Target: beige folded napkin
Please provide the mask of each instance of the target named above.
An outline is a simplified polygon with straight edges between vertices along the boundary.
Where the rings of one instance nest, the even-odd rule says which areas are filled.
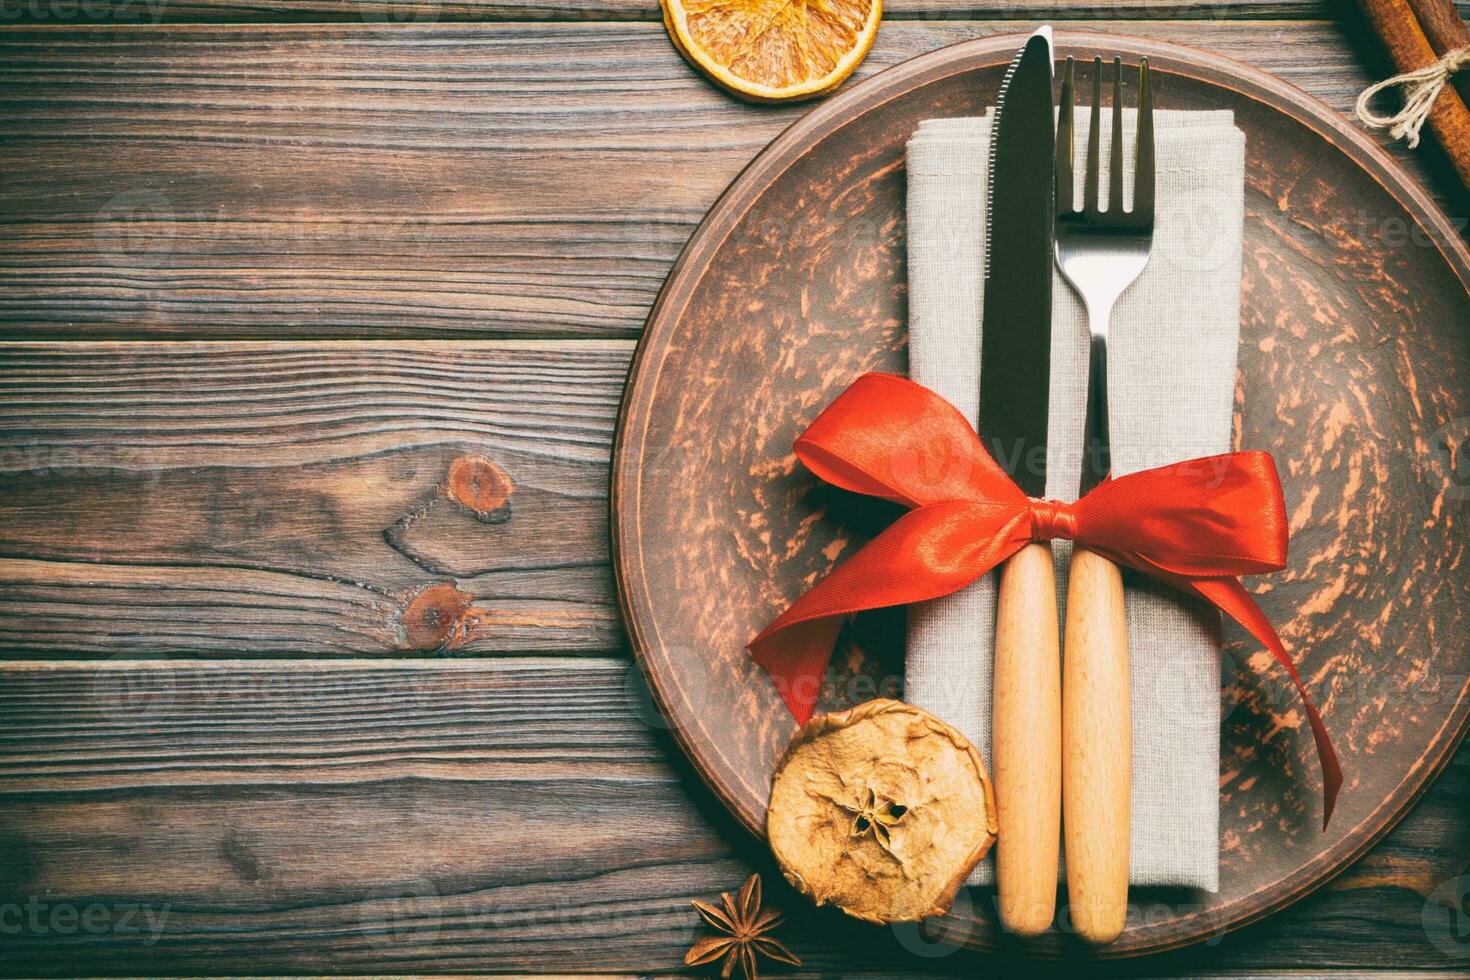
[[[1114,473],[1122,474],[1230,449],[1240,294],[1244,138],[1229,112],[1156,112],[1157,198],[1155,238],[1149,265],[1115,307],[1110,335],[1110,419]],[[1219,674],[1220,618],[1211,608],[1140,576],[1125,572],[1130,646],[1134,759],[1130,880],[1133,884],[1188,886],[1215,892],[1218,885]],[[910,375],[954,403],[974,423],[978,402],[978,365],[989,117],[933,120],[921,124],[907,146]],[[957,726],[990,758],[992,646],[996,591],[994,572],[960,593],[910,609],[905,698]],[[1047,495],[1064,501],[1076,499],[1080,469],[1088,345],[1085,313],[1072,288],[1056,273],[1054,283]],[[1070,542],[1054,542],[1060,608],[1064,609]],[[1082,110],[1077,121],[1079,200],[1088,116]],[[987,858],[971,879],[976,885],[994,881],[993,861]],[[1131,154],[1135,117],[1130,111],[1124,121],[1126,155]],[[1102,145],[1108,146],[1111,113],[1103,114]]]

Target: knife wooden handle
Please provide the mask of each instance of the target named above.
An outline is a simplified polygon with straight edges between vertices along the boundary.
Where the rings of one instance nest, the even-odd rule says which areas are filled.
[[[1095,944],[1110,943],[1120,934],[1126,921],[1130,848],[1131,762],[1131,717],[1127,627],[1119,567],[1097,554],[1079,547],[1072,554],[1067,600],[1063,692],[1063,760],[1064,832],[1071,920],[1081,938]]]
[[[1057,895],[1061,808],[1061,673],[1054,565],[1049,544],[1031,543],[1020,550],[1003,567],[1000,582],[995,644],[992,732],[995,796],[998,810],[997,877],[1000,916],[1005,928],[1022,937],[1043,933],[1052,923]]]

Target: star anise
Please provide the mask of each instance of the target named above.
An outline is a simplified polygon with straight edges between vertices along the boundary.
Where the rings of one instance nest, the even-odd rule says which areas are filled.
[[[757,961],[760,956],[792,966],[801,966],[800,960],[783,945],[768,934],[784,919],[784,914],[775,909],[761,909],[761,882],[759,874],[753,874],[740,889],[737,899],[727,892],[721,894],[721,906],[697,900],[691,903],[703,919],[722,935],[701,937],[685,955],[685,964],[690,966],[707,965],[722,960],[720,975],[728,980],[737,963],[745,980],[758,980]]]
[[[854,815],[851,836],[859,838],[870,832],[885,850],[891,850],[890,828],[896,825],[908,811],[906,806],[886,799],[869,786],[860,796],[856,804],[840,803],[841,808]]]

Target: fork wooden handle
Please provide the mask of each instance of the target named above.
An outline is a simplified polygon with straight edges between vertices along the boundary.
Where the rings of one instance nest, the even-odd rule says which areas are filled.
[[[1020,936],[1036,936],[1052,924],[1057,894],[1061,807],[1061,675],[1054,566],[1049,545],[1033,542],[1011,557],[1001,572],[996,629],[992,729],[995,796],[998,810],[997,879],[1000,918],[1006,929]]]
[[[1130,837],[1131,774],[1131,722],[1128,641],[1121,574],[1116,564],[1080,546],[1073,551],[1068,587],[1062,708],[1064,832],[1071,922],[1082,939],[1097,944],[1112,942],[1124,928],[1127,910]]]

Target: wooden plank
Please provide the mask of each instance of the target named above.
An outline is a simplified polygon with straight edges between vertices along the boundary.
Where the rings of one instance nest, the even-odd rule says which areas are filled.
[[[729,845],[690,807],[651,732],[625,705],[626,662],[588,661],[569,667],[527,660],[490,668],[467,664],[271,669],[228,664],[18,670],[0,682],[5,752],[0,767],[0,907],[45,901],[40,927],[4,937],[3,969],[58,973],[112,961],[109,945],[134,969],[221,970],[227,961],[262,969],[342,970],[505,968],[508,964],[605,966],[664,961],[694,933],[686,899],[740,875]],[[107,909],[103,936],[51,922],[52,908],[97,904]],[[122,932],[124,910],[136,907],[135,933]]]
[[[383,655],[395,652],[622,651],[608,562],[606,492],[613,423],[632,345],[622,341],[542,341],[373,344],[12,344],[0,348],[0,650],[11,655]]]
[[[544,0],[7,0],[0,8],[0,18],[19,24],[73,23],[178,24],[201,22],[361,22],[386,30],[441,22],[523,20],[547,21],[574,20],[654,21],[660,18],[658,0],[577,0],[553,5]],[[1341,12],[1330,0],[1213,0],[1204,3],[1185,0],[1125,0],[1095,5],[1074,5],[1052,0],[1014,0],[1002,5],[979,4],[965,0],[890,0],[883,6],[886,20],[929,19],[970,19],[981,13],[988,18],[1031,20],[1123,19],[1235,19],[1326,18]],[[1470,2],[1456,0],[1460,10],[1470,14]]]
[[[13,974],[231,972],[504,972],[576,968],[588,971],[674,971],[698,927],[687,900],[737,886],[752,865],[767,873],[771,898],[796,913],[784,932],[812,971],[978,972],[1008,965],[924,947],[914,929],[875,929],[806,908],[774,875],[759,847],[735,830],[674,758],[624,660],[515,658],[501,661],[12,664],[0,669],[0,925],[0,973]],[[1463,753],[1415,812],[1364,861],[1319,893],[1264,923],[1190,951],[1108,968],[1125,975],[1408,967],[1463,971],[1466,953],[1442,932],[1425,932],[1425,904],[1464,869],[1470,837],[1470,753]],[[1141,903],[1188,901],[1187,896],[1149,893]]]
[[[430,25],[381,33],[368,24],[234,28],[219,25],[156,29],[11,29],[0,32],[0,168],[20,177],[0,184],[0,336],[39,338],[481,336],[635,337],[666,272],[695,224],[738,169],[807,106],[746,106],[710,87],[678,57],[657,24]],[[1364,65],[1365,39],[1326,22],[1096,22],[1095,26],[1208,47],[1272,71],[1345,111],[1377,71]],[[897,21],[885,25],[861,76],[945,44],[1019,27],[1002,21]],[[1394,150],[1446,193],[1457,186],[1448,171],[1429,173],[1421,156]]]

